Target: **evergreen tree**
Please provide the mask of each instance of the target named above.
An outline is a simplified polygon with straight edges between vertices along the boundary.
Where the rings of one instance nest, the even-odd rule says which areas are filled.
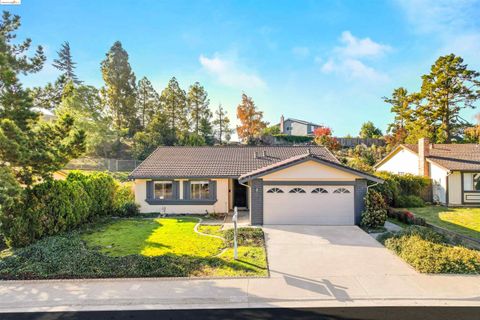
[[[66,81],[71,81],[78,85],[82,83],[78,78],[75,73],[76,63],[73,61],[70,49],[70,44],[66,41],[61,45],[60,51],[57,50],[58,58],[54,60],[52,65],[57,69],[61,71]]]
[[[203,121],[209,121],[211,117],[211,113],[209,109],[209,102],[208,95],[203,86],[201,86],[199,82],[195,82],[189,89],[187,97],[188,108],[190,112],[190,117],[192,128],[192,132],[196,134],[196,135],[200,135],[201,126]]]
[[[9,119],[13,121],[16,126],[23,130],[27,129],[29,122],[34,121],[38,118],[38,113],[33,111],[32,99],[28,91],[24,90],[18,78],[19,73],[24,75],[37,72],[42,69],[45,58],[42,47],[38,46],[34,55],[31,58],[26,55],[30,48],[31,44],[31,40],[27,39],[19,44],[13,44],[12,42],[16,37],[15,32],[20,26],[20,17],[16,15],[12,16],[9,12],[4,11],[0,25],[0,119]]]
[[[230,121],[226,111],[223,108],[221,103],[218,108],[215,112],[215,118],[212,123],[213,125],[214,135],[217,140],[222,145],[225,141],[229,141],[233,132],[230,126]]]
[[[245,142],[249,144],[254,143],[256,139],[260,136],[263,131],[267,126],[267,123],[263,121],[263,112],[259,111],[256,106],[252,98],[247,96],[246,94],[242,94],[242,102],[238,105],[237,110],[237,117],[240,121],[241,125],[237,127],[237,132],[239,137]]]
[[[460,135],[462,127],[466,124],[459,117],[460,110],[468,108],[475,108],[475,103],[480,97],[480,82],[478,79],[480,73],[473,70],[469,70],[467,64],[464,64],[461,57],[452,54],[439,57],[432,66],[429,74],[422,76],[422,85],[420,94],[423,102],[419,107],[417,112],[432,123],[431,129],[434,130],[437,143],[447,143],[451,142],[452,138]]]
[[[394,113],[394,122],[389,125],[389,131],[392,132],[399,129],[404,129],[407,123],[411,121],[412,114],[413,112],[412,108],[412,104],[414,100],[414,97],[408,93],[407,89],[400,87],[394,90],[391,97],[383,97],[383,100],[387,103],[391,104],[390,112]]]
[[[166,88],[161,92],[161,101],[162,109],[167,121],[171,134],[175,141],[178,141],[187,135],[188,130],[187,105],[187,100],[185,91],[181,87],[174,76],[169,82]]]
[[[173,145],[176,141],[169,126],[169,121],[165,115],[161,112],[157,112],[148,124],[145,130],[136,133],[134,137],[133,151],[133,155],[136,159],[143,160],[151,154],[158,146],[165,145]]]
[[[137,108],[139,115],[141,128],[146,128],[148,124],[157,112],[160,112],[160,96],[153,87],[150,81],[144,76],[138,83],[137,96]]]
[[[121,132],[126,132],[128,136],[133,136],[138,129],[139,125],[139,121],[137,117],[136,106],[136,79],[128,60],[128,54],[123,48],[121,43],[117,40],[113,45],[107,54],[105,59],[101,64],[102,75],[106,85],[103,91],[106,99],[106,103],[111,112],[115,128]]]
[[[29,38],[17,46],[10,43],[16,37],[15,32],[20,25],[20,17],[11,15],[5,11],[0,26],[0,164],[1,171],[11,173],[18,183],[29,186],[38,181],[51,178],[52,172],[60,169],[73,157],[77,157],[83,152],[85,136],[84,132],[75,128],[73,118],[66,114],[56,121],[47,123],[38,121],[38,114],[32,111],[33,105],[32,100],[27,91],[23,89],[18,77],[19,73],[26,74],[39,71],[45,60],[41,47],[37,49],[36,54],[31,58],[24,55],[29,48],[31,42]]]

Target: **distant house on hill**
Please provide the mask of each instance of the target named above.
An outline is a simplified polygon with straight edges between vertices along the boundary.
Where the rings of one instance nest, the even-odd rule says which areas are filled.
[[[290,118],[284,119],[283,114],[280,119],[279,128],[280,126],[280,133],[282,134],[298,136],[313,136],[314,130],[318,128],[324,126],[307,121]]]

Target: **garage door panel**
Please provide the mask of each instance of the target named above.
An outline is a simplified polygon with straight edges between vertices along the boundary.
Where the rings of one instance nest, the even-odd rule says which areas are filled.
[[[354,225],[354,191],[353,186],[282,186],[276,186],[284,193],[268,193],[271,187],[266,187],[264,191],[264,224],[297,224],[330,225]],[[295,188],[302,188],[306,193],[288,193]],[[344,188],[349,193],[335,193],[334,191],[340,188]],[[320,187],[325,190],[320,193],[312,193],[313,190]]]

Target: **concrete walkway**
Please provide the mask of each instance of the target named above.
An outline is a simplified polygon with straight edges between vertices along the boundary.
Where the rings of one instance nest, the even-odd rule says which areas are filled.
[[[0,281],[0,312],[29,311],[109,310],[119,310],[204,308],[287,307],[364,306],[392,306],[417,305],[421,306],[470,305],[480,306],[480,276],[439,276],[419,274],[357,227],[328,227],[270,226],[265,228],[271,276],[266,278],[208,279],[117,279],[95,280],[29,281]]]

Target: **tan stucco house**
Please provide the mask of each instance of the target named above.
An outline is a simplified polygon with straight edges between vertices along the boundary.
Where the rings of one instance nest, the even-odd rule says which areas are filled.
[[[476,144],[431,144],[427,138],[419,139],[418,144],[402,144],[397,147],[374,167],[378,171],[386,171],[398,174],[403,174],[407,173],[429,177],[432,181],[432,190],[434,201],[444,205],[455,206],[480,206],[480,145]]]
[[[227,213],[235,207],[248,209],[251,225],[271,224],[355,225],[359,223],[364,206],[364,196],[367,189],[367,181],[382,182],[379,178],[343,165],[326,148],[319,146],[264,146],[260,147],[240,146],[221,146],[217,147],[159,147],[129,175],[135,182],[135,197],[142,213],[159,212],[159,213],[184,214]]]

